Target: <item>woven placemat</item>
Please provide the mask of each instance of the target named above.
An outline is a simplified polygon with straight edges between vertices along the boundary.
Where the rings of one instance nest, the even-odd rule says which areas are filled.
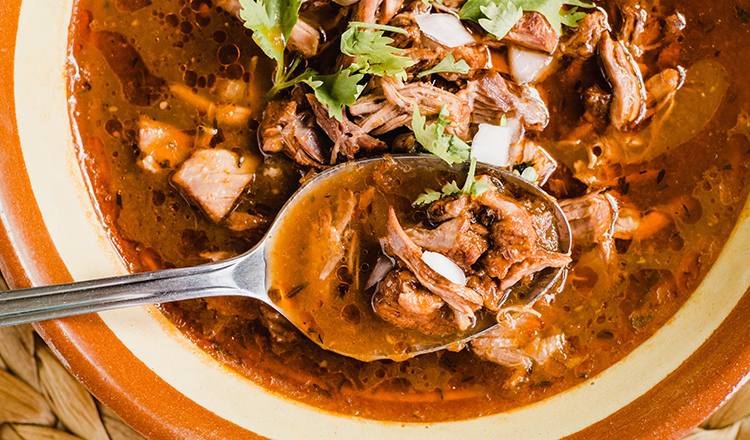
[[[30,325],[0,328],[0,440],[144,440],[141,436],[90,395],[56,358]],[[747,385],[713,415],[682,440],[750,440],[750,385]],[[0,291],[8,288],[0,275]]]

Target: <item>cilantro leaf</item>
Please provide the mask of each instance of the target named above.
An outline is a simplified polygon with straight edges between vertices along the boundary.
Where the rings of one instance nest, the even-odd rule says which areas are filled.
[[[466,74],[470,69],[469,65],[463,60],[455,61],[452,53],[448,53],[450,54],[432,68],[424,71],[416,76],[420,78],[433,73],[455,73]]]
[[[483,179],[475,180],[476,159],[472,157],[464,186],[459,188],[455,180],[444,185],[440,192],[428,189],[416,199],[412,204],[414,206],[423,206],[428,205],[442,198],[460,194],[470,195],[474,198],[493,187],[490,183]]]
[[[435,191],[431,189],[426,189],[425,193],[418,196],[412,204],[412,206],[423,206],[431,204],[440,199],[444,197],[444,196],[441,192]]]
[[[309,78],[302,81],[309,85],[314,90],[316,98],[327,107],[329,116],[341,121],[343,120],[343,113],[342,106],[349,106],[353,104],[361,93],[365,86],[359,82],[364,78],[364,74],[360,73],[354,73],[352,69],[348,68],[337,73],[329,75],[314,75]]]
[[[559,36],[562,34],[562,25],[577,27],[578,23],[587,13],[578,11],[578,7],[593,8],[593,4],[578,0],[468,0],[462,7],[460,11],[460,18],[477,22],[489,33],[499,39],[503,38],[521,18],[523,12],[540,12]],[[572,6],[572,9],[563,9],[563,6]]]
[[[440,192],[430,189],[426,189],[425,193],[419,195],[412,204],[412,206],[423,206],[428,205],[442,198],[456,195],[462,192],[458,187],[455,181],[451,181],[443,186]]]
[[[492,189],[493,185],[485,179],[480,179],[478,180],[474,180],[471,190],[472,197],[476,198],[486,191]]]
[[[240,16],[245,26],[253,31],[252,38],[269,58],[273,59],[282,64],[287,41],[298,19],[298,12],[303,0],[239,0],[241,7]]]
[[[587,14],[577,10],[578,7],[589,8],[594,8],[593,4],[584,2],[579,0],[513,0],[522,6],[524,11],[533,11],[538,12],[545,16],[548,22],[558,35],[562,35],[562,24],[571,27],[577,27],[579,21]],[[574,7],[566,11],[562,9],[563,5],[572,6]]]
[[[464,3],[459,12],[460,19],[470,20],[476,22],[481,18],[485,17],[481,10],[481,7],[486,6],[494,2],[492,0],[469,0]]]
[[[470,154],[470,147],[463,141],[453,134],[446,135],[444,132],[447,125],[452,122],[446,116],[450,116],[445,103],[438,116],[438,120],[434,123],[426,124],[426,118],[420,114],[417,106],[415,103],[412,119],[412,129],[416,139],[422,146],[426,150],[450,164],[461,162],[467,160]]]
[[[289,81],[288,78],[297,66],[296,61],[291,68],[287,69],[284,63],[284,56],[287,42],[294,27],[298,20],[298,13],[303,0],[238,0],[242,8],[239,12],[240,17],[244,22],[244,26],[252,31],[252,38],[268,57],[276,61],[276,67],[274,86],[269,93],[271,96],[283,88],[281,84]]]
[[[489,4],[479,7],[485,18],[481,18],[477,21],[487,32],[499,38],[507,34],[523,16],[523,10],[515,5],[510,1],[505,2],[490,2]]]
[[[351,65],[353,69],[365,74],[371,74],[379,76],[393,76],[402,80],[406,80],[405,68],[412,66],[414,62],[411,58],[399,55],[404,51],[389,45],[395,40],[384,35],[384,31],[405,32],[403,29],[381,25],[376,25],[352,22],[348,30],[342,34],[340,48],[342,53],[355,58],[355,62]],[[361,29],[366,26],[371,29]]]
[[[349,28],[354,28],[361,29],[361,28],[378,30],[392,32],[406,35],[409,32],[404,29],[399,27],[381,24],[362,22],[357,21],[353,21],[349,23]]]

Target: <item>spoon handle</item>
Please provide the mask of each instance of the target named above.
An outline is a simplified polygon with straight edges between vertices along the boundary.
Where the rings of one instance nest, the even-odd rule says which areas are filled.
[[[0,292],[0,327],[131,306],[143,305],[213,296],[234,295],[252,296],[268,302],[262,281],[264,273],[263,245],[248,253],[237,258],[195,267],[163,270],[94,280]],[[236,268],[241,265],[244,271],[260,272],[255,278],[255,285],[248,285],[242,277],[236,280]]]

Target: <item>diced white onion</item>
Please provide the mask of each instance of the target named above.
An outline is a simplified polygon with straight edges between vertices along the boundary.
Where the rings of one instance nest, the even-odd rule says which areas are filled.
[[[482,162],[500,167],[506,167],[510,166],[510,159],[509,152],[513,134],[513,129],[507,126],[503,127],[484,123],[479,125],[478,133],[473,137],[471,156]]]
[[[425,251],[422,255],[422,260],[431,268],[439,274],[455,284],[466,285],[466,276],[461,268],[451,260],[442,254],[429,251]]]
[[[421,14],[416,16],[415,19],[421,31],[428,37],[446,47],[457,47],[472,44],[476,42],[475,38],[468,32],[456,15],[440,13],[434,13],[432,14]]]
[[[544,53],[526,50],[511,46],[509,49],[509,60],[512,74],[517,83],[522,84],[536,82],[546,72],[553,58],[553,57]]]
[[[392,270],[395,264],[390,258],[381,255],[378,259],[368,280],[365,288],[366,290],[377,284],[384,279],[387,274]]]

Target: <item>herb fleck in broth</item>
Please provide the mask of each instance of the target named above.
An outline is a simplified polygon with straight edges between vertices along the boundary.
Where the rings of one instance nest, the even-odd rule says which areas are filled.
[[[517,96],[534,88],[548,111],[548,123],[537,113],[526,113],[523,138],[543,147],[558,165],[550,176],[531,159],[522,157],[509,167],[532,180],[546,178],[543,188],[564,202],[598,192],[616,199],[619,225],[607,247],[595,242],[576,246],[565,285],[535,305],[529,341],[565,347],[541,363],[533,360],[526,370],[487,361],[470,350],[438,352],[401,362],[361,362],[325,352],[294,330],[270,309],[244,298],[214,298],[160,306],[167,317],[199,346],[242,374],[273,391],[326,410],[376,419],[404,421],[436,421],[468,418],[507,410],[553,395],[593,377],[637,347],[669,319],[703,278],[728,236],[747,195],[748,140],[741,123],[750,95],[743,79],[750,64],[747,25],[737,18],[732,2],[719,1],[708,11],[695,1],[663,1],[650,13],[659,17],[641,38],[627,38],[628,14],[621,14],[616,2],[597,2],[609,18],[613,41],[624,41],[646,84],[662,72],[684,82],[674,95],[668,89],[659,106],[645,98],[643,114],[632,119],[614,128],[612,101],[619,92],[602,72],[597,55],[582,59],[568,44],[574,30],[565,25],[548,71],[527,87],[515,83],[507,56],[522,44],[482,40],[483,52],[460,47],[450,50],[431,43],[428,50],[411,46],[420,33],[403,14],[386,22],[410,30],[406,35],[384,29],[379,35],[393,40],[394,56],[408,49],[415,63],[397,61],[407,74],[406,82],[437,98],[413,105],[384,107],[386,89],[411,99],[409,89],[376,73],[394,64],[354,63],[344,70],[338,36],[346,31],[352,10],[327,2],[303,2],[299,15],[313,30],[323,28],[318,57],[289,70],[300,48],[284,51],[285,78],[274,75],[277,62],[254,44],[250,33],[231,11],[232,1],[103,2],[78,0],[71,29],[70,96],[80,160],[103,221],[132,272],[198,264],[235,255],[253,247],[305,174],[351,156],[420,151],[462,155],[477,127],[472,118],[501,127],[500,114],[484,113],[455,121],[464,105],[457,98],[472,80],[497,81],[496,72]],[[205,205],[174,176],[196,150],[219,151],[241,169],[236,200],[229,207]],[[288,149],[282,128],[277,151],[269,151],[274,133],[262,116],[275,108],[278,121],[298,121],[299,132],[319,141],[317,149]],[[328,130],[340,129],[335,103],[346,104],[340,116],[368,129],[362,143],[334,142],[318,121],[328,121]],[[696,134],[680,145],[657,141],[664,149],[630,160],[616,160],[687,127]],[[336,274],[350,285],[373,269],[381,247],[365,244],[371,260],[359,260],[357,272]],[[404,210],[427,188],[440,192],[443,181],[391,195]],[[470,34],[484,38],[488,24],[468,10],[461,12]],[[302,298],[315,284],[299,278],[282,287],[288,298]],[[713,105],[701,100],[704,84],[724,83],[727,93],[708,94]],[[363,314],[342,304],[340,319],[361,322]],[[426,136],[410,137],[412,123],[425,116]],[[378,126],[367,105],[391,115]],[[333,97],[337,77],[353,95]],[[507,126],[512,128],[519,110],[508,110]],[[629,235],[622,232],[635,222],[646,226]],[[298,87],[280,87],[280,79],[297,81]],[[419,0],[404,7],[424,12]],[[406,228],[422,220],[400,218]],[[267,95],[276,80],[276,95]]]

